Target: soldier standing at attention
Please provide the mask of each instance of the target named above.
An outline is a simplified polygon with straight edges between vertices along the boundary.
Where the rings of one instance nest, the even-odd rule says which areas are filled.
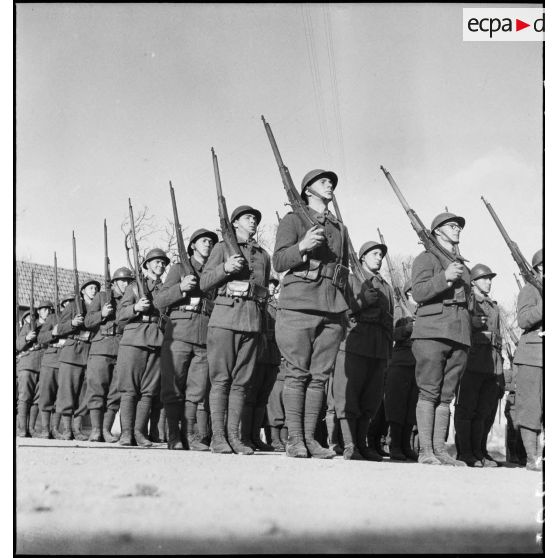
[[[372,447],[367,447],[367,435],[370,423],[380,408],[383,397],[385,373],[390,355],[393,332],[393,296],[391,288],[379,273],[384,258],[387,252],[387,246],[376,241],[368,241],[360,248],[359,257],[365,277],[365,282],[361,284],[354,275],[350,276],[350,297],[349,328],[346,338],[341,344],[337,357],[333,379],[333,394],[336,414],[339,420],[344,442],[343,459],[382,461],[382,456]]]
[[[166,308],[170,321],[167,325],[161,351],[161,399],[165,409],[169,428],[168,449],[174,450],[189,449],[197,451],[208,451],[209,447],[194,435],[198,406],[208,397],[209,371],[207,359],[207,331],[209,319],[213,307],[212,294],[204,292],[199,288],[199,279],[211,252],[218,239],[216,234],[206,229],[198,229],[191,235],[188,248],[188,258],[194,273],[186,275],[180,262],[171,267],[162,288],[154,298],[154,304],[162,311]],[[180,422],[183,426],[181,435]]]
[[[470,273],[459,254],[458,247],[461,231],[465,224],[465,219],[450,213],[442,213],[434,218],[430,229],[439,244],[454,256],[455,260],[442,262],[430,252],[424,251],[414,260],[412,268],[412,294],[418,306],[412,337],[412,351],[416,359],[416,376],[419,393],[416,414],[420,443],[419,464],[465,466],[464,462],[453,459],[447,452],[445,441],[450,419],[450,404],[454,396],[457,385],[466,367],[467,355],[471,340],[471,319],[468,308],[470,293]]]
[[[491,414],[494,402],[504,391],[503,363],[501,354],[502,340],[500,333],[500,313],[496,302],[489,297],[493,278],[497,275],[485,264],[477,264],[471,270],[471,277],[473,288],[473,301],[471,315],[473,335],[465,372],[460,381],[455,409],[455,418],[454,422],[459,453],[458,458],[470,467],[497,466],[495,461],[483,455],[483,442],[487,420]]]
[[[255,371],[258,345],[263,322],[263,313],[270,273],[270,259],[267,253],[253,238],[261,219],[260,211],[244,204],[234,210],[230,218],[242,254],[228,255],[224,241],[215,246],[203,271],[199,285],[203,291],[218,290],[210,320],[207,339],[207,351],[211,386],[210,393],[210,407],[213,435],[210,449],[215,453],[235,453],[249,455],[254,451],[240,441],[239,426],[247,393]],[[225,437],[225,412],[227,412],[227,425]]]
[[[57,336],[58,322],[55,314],[49,314],[37,337],[39,343],[45,344],[46,348],[41,361],[39,396],[39,408],[41,416],[42,432],[38,437],[48,439],[52,437],[59,439],[61,435],[58,431],[61,415],[55,412],[55,406],[58,389],[59,359],[61,350],[66,340]],[[66,307],[75,296],[70,292],[61,298],[60,305],[60,312]]]
[[[149,447],[153,444],[147,437],[147,425],[149,420],[153,398],[160,395],[160,350],[164,335],[164,319],[152,301],[162,286],[161,277],[170,261],[164,251],[155,247],[146,254],[142,267],[145,271],[145,276],[141,275],[146,296],[140,298],[138,286],[135,281],[127,286],[116,315],[116,321],[123,331],[118,350],[117,363],[118,391],[120,391],[121,434],[119,445],[130,446],[135,442],[141,447]],[[138,269],[138,275],[143,273]]]
[[[320,445],[315,439],[317,423],[323,404],[326,381],[334,366],[336,357],[345,329],[345,314],[348,308],[345,296],[348,268],[347,232],[344,226],[327,210],[339,178],[334,172],[317,169],[309,172],[302,180],[301,195],[308,206],[310,216],[319,224],[311,227],[296,213],[289,213],[279,223],[273,257],[274,269],[279,273],[286,272],[279,300],[276,327],[277,344],[286,362],[286,373],[283,394],[289,438],[286,447],[286,456],[304,458],[310,456],[317,458],[334,458],[335,452]]]
[[[523,330],[514,357],[514,363],[517,367],[516,390],[516,404],[517,422],[520,428],[521,437],[527,454],[527,469],[538,471],[542,470],[541,456],[543,448],[538,447],[538,438],[542,428],[543,403],[543,299],[538,290],[531,283],[526,283],[519,293],[517,305],[518,326]],[[532,259],[532,266],[542,282],[543,274],[543,253],[542,249],[535,253]]]
[[[87,364],[87,380],[88,398],[87,405],[90,412],[92,428],[89,441],[98,442],[104,441],[109,443],[116,442],[118,438],[112,437],[111,430],[120,402],[120,394],[117,387],[116,360],[121,334],[116,322],[115,316],[122,302],[123,295],[128,284],[134,279],[133,272],[124,266],[114,272],[111,282],[112,293],[101,292],[97,293],[91,304],[85,317],[84,325],[93,332],[93,336]]]
[[[84,303],[84,314],[79,314],[75,299],[71,301],[65,308],[60,318],[60,323],[57,329],[57,335],[66,338],[60,354],[60,362],[58,380],[59,386],[56,404],[56,411],[62,415],[63,430],[61,434],[61,439],[68,440],[72,439],[72,435],[76,440],[83,441],[89,439],[81,430],[82,418],[86,411],[86,394],[80,406],[79,400],[86,387],[84,387],[87,361],[90,347],[91,332],[87,330],[84,324],[85,316],[93,299],[100,288],[100,283],[92,278],[84,282],[80,288],[80,294]],[[72,416],[75,412],[74,425],[71,425]]]
[[[415,366],[416,362],[411,349],[412,345],[411,335],[413,331],[415,317],[403,316],[395,321],[394,334],[395,343],[387,372],[384,403],[386,415],[390,430],[390,459],[398,461],[417,461],[418,457],[412,448],[411,443],[412,430],[416,422],[416,409],[418,397],[418,390],[415,375]],[[407,281],[404,286],[403,293],[412,308],[416,308],[416,303],[412,297],[411,282]]]

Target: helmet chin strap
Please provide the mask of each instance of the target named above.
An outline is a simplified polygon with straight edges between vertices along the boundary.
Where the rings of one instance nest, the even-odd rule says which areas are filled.
[[[307,186],[306,190],[311,192],[312,194],[318,198],[327,205],[331,200],[328,199],[318,193],[313,189],[312,190],[311,186]]]

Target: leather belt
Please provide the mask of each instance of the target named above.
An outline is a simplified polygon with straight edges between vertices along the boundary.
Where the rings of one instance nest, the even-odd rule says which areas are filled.
[[[144,323],[156,323],[159,321],[160,317],[161,316],[146,315],[142,315],[141,318],[141,322]]]

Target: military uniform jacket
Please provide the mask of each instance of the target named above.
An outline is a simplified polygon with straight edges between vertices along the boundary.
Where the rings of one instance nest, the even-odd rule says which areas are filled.
[[[93,334],[89,355],[103,355],[116,357],[118,353],[118,348],[122,333],[122,328],[117,325],[116,318],[116,313],[122,304],[123,294],[117,297],[112,294],[110,300],[114,309],[112,313],[105,317],[102,316],[102,308],[107,300],[106,292],[98,292],[92,301],[84,320],[84,324]]]
[[[38,334],[37,339],[38,342],[46,346],[42,358],[41,365],[45,365],[54,368],[58,368],[59,364],[59,357],[62,347],[66,340],[52,335],[54,327],[58,322],[55,314],[49,314],[45,322],[42,326]]]
[[[412,339],[439,339],[452,341],[467,346],[471,345],[471,320],[468,308],[468,304],[471,290],[469,270],[465,267],[461,278],[449,286],[445,277],[444,268],[438,258],[426,250],[414,260],[412,268],[412,295],[418,305]]]
[[[179,341],[201,345],[206,345],[208,323],[213,307],[214,292],[204,292],[199,287],[199,279],[204,267],[199,261],[193,257],[189,258],[195,275],[198,279],[198,284],[195,289],[185,293],[180,290],[180,283],[187,274],[183,270],[181,264],[176,264],[171,267],[166,278],[163,286],[154,298],[154,304],[161,312],[165,311],[172,322],[172,339]]]
[[[274,269],[280,273],[285,272],[278,304],[279,308],[301,311],[336,313],[345,312],[348,308],[345,293],[339,288],[334,286],[330,277],[337,262],[348,267],[347,233],[345,228],[328,210],[322,215],[309,207],[309,212],[321,225],[325,233],[326,243],[303,255],[297,246],[311,227],[308,221],[295,213],[288,213],[279,223],[273,257]]]
[[[266,309],[264,315],[264,335],[261,336],[261,345],[258,356],[258,362],[275,365],[279,365],[281,362],[281,354],[275,340],[275,327],[277,307],[277,303],[275,298],[269,298],[266,304]]]
[[[473,303],[471,312],[473,316],[481,317],[483,316],[487,317],[487,322],[480,328],[476,328],[472,325],[472,343],[469,351],[466,371],[478,373],[496,374],[500,375],[503,374],[503,365],[501,355],[502,343],[502,339],[500,331],[500,315],[497,303],[487,296],[481,294],[473,293],[472,298]]]
[[[394,345],[390,365],[399,366],[413,366],[417,363],[412,351],[412,341],[411,337],[414,327],[414,317],[404,315],[399,306],[396,306],[395,314],[401,314],[396,319],[393,333]],[[409,300],[408,304],[414,306]],[[414,310],[416,313],[416,306]]]
[[[256,289],[262,293],[265,301],[271,268],[270,258],[266,251],[252,239],[247,242],[238,242],[241,252],[247,263],[239,273],[227,274],[224,269],[224,264],[229,256],[223,241],[219,242],[213,249],[202,273],[200,281],[200,288],[205,292],[217,289],[214,308],[209,321],[209,326],[243,332],[261,332],[263,325],[263,303],[253,299],[231,296],[227,296],[227,283],[234,281],[250,282],[251,288]]]
[[[40,372],[41,361],[43,354],[44,345],[38,342],[38,338],[34,341],[27,341],[25,338],[31,330],[30,324],[25,323],[21,329],[16,340],[16,350],[20,352],[17,364],[17,371],[24,370],[30,370],[36,372]],[[35,331],[39,332],[42,326],[37,319]]]
[[[65,341],[59,356],[59,361],[65,363],[82,366],[86,366],[90,348],[90,341],[93,333],[85,328],[85,324],[76,328],[72,324],[72,320],[78,313],[76,305],[73,299],[64,309],[60,317],[60,321],[57,332],[58,337],[64,337]],[[86,317],[89,306],[85,301],[83,302],[84,314]]]
[[[541,296],[537,289],[527,282],[519,293],[517,305],[517,318],[519,327],[524,330],[521,336],[516,350],[514,356],[514,364],[523,364],[542,367],[543,347],[543,341],[541,335],[543,324],[543,301]]]
[[[119,327],[123,328],[123,334],[119,345],[132,346],[144,348],[157,348],[161,346],[164,338],[164,319],[157,308],[152,304],[149,310],[145,313],[139,313],[134,310],[134,306],[140,298],[138,288],[136,282],[133,282],[128,285],[122,298],[122,301],[115,317]],[[162,287],[162,283],[159,278],[155,280],[149,277],[144,280],[145,292],[146,297],[154,299]]]
[[[366,279],[362,284],[354,275],[350,275],[348,294],[351,308],[349,314],[349,326],[345,340],[340,344],[340,349],[363,356],[380,359],[389,359],[391,354],[393,331],[393,320],[394,302],[391,288],[380,274],[373,274],[363,269]],[[365,300],[363,294],[368,289],[377,290],[380,299],[376,305],[369,305]]]

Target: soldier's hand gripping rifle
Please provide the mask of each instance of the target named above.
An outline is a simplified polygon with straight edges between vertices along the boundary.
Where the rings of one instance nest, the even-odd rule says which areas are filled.
[[[388,252],[386,252],[385,258],[387,265],[391,281],[391,285],[393,289],[395,299],[397,303],[400,307],[405,317],[412,317],[413,313],[409,307],[407,303],[406,297],[402,291],[400,285],[396,282],[395,272]],[[387,246],[385,242],[384,238],[379,228],[377,229],[379,236],[380,241],[383,245]]]
[[[347,237],[349,257],[349,262],[354,275],[358,280],[361,284],[365,282],[366,278],[361,264],[354,249],[350,236],[347,229]],[[343,222],[343,221],[337,201],[334,194],[332,199],[336,215],[339,221]]]
[[[138,298],[145,298],[145,291],[142,271],[141,270],[139,255],[139,248],[138,248],[133,210],[130,198],[129,199],[129,208],[130,230],[131,240],[134,262],[134,270],[135,278],[138,290]]]
[[[74,284],[74,300],[76,308],[77,315],[84,315],[84,305],[82,297],[80,292],[79,277],[77,266],[76,241],[74,231],[72,231],[73,262]]]
[[[504,227],[490,204],[481,195],[481,200],[483,201],[510,250],[512,256],[519,268],[521,274],[526,282],[528,282],[534,286],[542,296],[542,283],[536,275],[533,269],[526,260],[515,242],[511,240]]]
[[[432,232],[427,229],[414,210],[410,207],[390,173],[382,165],[380,167],[399,200],[410,220],[412,226],[419,238],[421,244],[423,244],[424,248],[438,258],[443,266],[447,263],[455,262],[462,263],[463,259],[455,256],[438,243]]]
[[[60,320],[59,297],[58,274],[57,256],[55,251],[54,253],[54,294],[55,316],[58,324]]]
[[[110,304],[112,297],[112,287],[110,273],[110,261],[108,253],[108,239],[107,230],[106,219],[104,219],[104,274],[105,304]]]
[[[288,203],[294,212],[298,214],[309,223],[311,227],[315,225],[320,226],[317,220],[313,219],[308,210],[307,206],[304,202],[301,196],[295,187],[288,169],[284,164],[270,126],[262,115],[261,117],[278,166],[282,181],[289,201]]]
[[[34,271],[32,268],[31,273],[31,280],[30,303],[29,309],[30,315],[30,321],[29,323],[30,331],[35,331],[36,327],[35,313],[34,298]]]
[[[213,148],[211,148],[217,193],[218,207],[221,233],[229,256],[238,255],[242,257],[242,253],[237,240],[235,231],[231,223],[229,218],[225,199],[223,195],[222,191],[218,161],[217,157]]]
[[[183,275],[186,276],[195,274],[191,264],[183,238],[182,229],[178,215],[174,189],[171,181],[169,181],[174,223],[175,232],[177,240],[177,248]]]

